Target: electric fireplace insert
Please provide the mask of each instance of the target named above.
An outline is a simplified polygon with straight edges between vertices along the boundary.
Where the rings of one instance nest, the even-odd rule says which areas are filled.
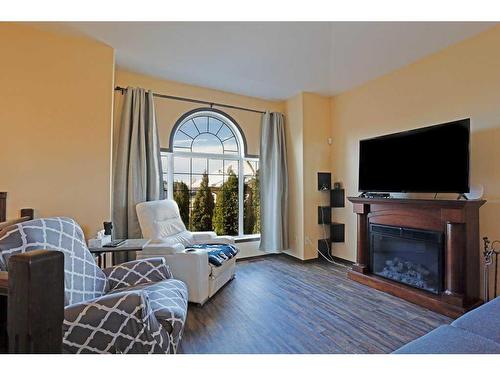
[[[442,232],[374,224],[370,224],[369,228],[370,242],[370,267],[372,273],[385,278],[436,294],[440,293],[443,288],[443,266],[444,236]]]

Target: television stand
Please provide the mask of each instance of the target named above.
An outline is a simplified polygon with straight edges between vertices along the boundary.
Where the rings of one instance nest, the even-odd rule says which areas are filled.
[[[386,193],[376,193],[364,192],[359,195],[359,198],[389,198],[391,197],[390,194]]]
[[[459,194],[457,198],[457,200],[462,200],[460,199],[469,200],[466,195],[462,193],[463,194]]]

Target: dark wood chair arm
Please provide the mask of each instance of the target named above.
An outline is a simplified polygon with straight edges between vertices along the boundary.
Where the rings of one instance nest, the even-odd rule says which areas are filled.
[[[34,209],[30,208],[20,209],[20,217],[18,218],[5,221],[4,220],[0,220],[0,238],[2,235],[2,230],[11,226],[12,225],[26,221],[33,220],[34,218]]]
[[[5,279],[8,285],[7,319],[8,349],[10,353],[62,353],[62,325],[64,317],[64,257],[63,252],[42,250],[35,250],[29,252],[10,256],[8,267],[9,271]]]
[[[7,295],[8,291],[8,272],[2,271],[0,271],[0,295]]]

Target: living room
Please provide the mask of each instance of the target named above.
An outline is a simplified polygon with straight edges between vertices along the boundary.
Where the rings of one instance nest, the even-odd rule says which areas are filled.
[[[140,353],[221,354],[500,354],[498,271],[500,196],[500,26],[492,14],[431,22],[422,14],[417,22],[407,22],[404,14],[385,22],[345,16],[352,22],[291,16],[287,19],[241,21],[229,11],[226,23],[216,16],[196,22],[185,14],[169,21],[126,15],[115,21],[98,22],[90,17],[48,17],[62,22],[42,22],[41,18],[24,19],[21,14],[0,24],[2,127],[0,198],[0,303],[3,353]],[[116,311],[103,319],[102,311]],[[497,362],[499,356],[481,356]]]

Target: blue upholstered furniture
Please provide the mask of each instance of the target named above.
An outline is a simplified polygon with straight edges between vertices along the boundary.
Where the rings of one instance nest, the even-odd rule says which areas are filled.
[[[500,354],[500,297],[497,298],[467,313],[453,322],[449,325],[444,325],[417,339],[405,345],[393,353],[399,354]]]

